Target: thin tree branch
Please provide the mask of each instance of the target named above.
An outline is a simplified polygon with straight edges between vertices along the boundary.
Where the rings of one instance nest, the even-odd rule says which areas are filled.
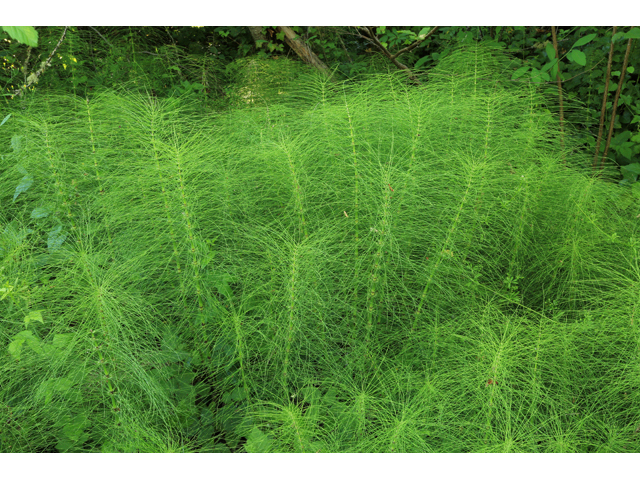
[[[350,63],[353,63],[353,60],[350,55],[342,39],[342,37],[339,32],[337,35],[339,40],[348,59]]]
[[[92,26],[89,26],[89,28],[90,28],[96,32],[110,47],[114,47],[113,46],[98,30]]]
[[[563,83],[565,83],[573,79],[579,77],[577,76],[583,75],[588,72],[594,69],[601,64],[604,60],[601,60],[592,67],[575,75],[574,76],[564,80]]]
[[[422,36],[416,41],[412,44],[397,52],[394,56],[396,58],[402,54],[408,52],[412,50],[418,46],[428,38],[436,32],[439,27],[437,26],[436,26],[428,33],[422,37]]]
[[[65,37],[68,27],[66,26],[60,39],[55,47],[49,56],[47,60],[42,63],[40,68],[34,73],[29,76],[27,83],[17,90],[15,90],[11,98],[19,96],[28,88],[35,83],[37,83],[39,77],[50,65],[51,60],[56,51],[62,43]]]
[[[420,45],[423,41],[434,33],[440,27],[435,27],[426,35],[407,47],[399,51],[395,54],[390,53],[387,48],[382,45],[373,31],[371,27],[360,27],[361,31],[365,32],[368,36],[357,34],[357,35],[372,44],[398,68],[407,72],[410,79],[415,82],[419,82],[419,81],[407,66],[397,60],[397,59],[401,54],[411,50]]]
[[[612,135],[614,127],[615,117],[619,98],[622,88],[629,57],[632,42],[633,38],[629,38],[621,72],[619,81],[618,86],[614,100],[609,132],[605,149],[601,162],[601,169],[603,168],[604,164],[610,145]]]
[[[599,127],[599,130],[597,139],[596,150],[593,161],[592,166],[595,169],[597,165],[604,125],[606,110],[606,102],[609,90],[609,81],[611,72],[614,47],[614,38],[617,28],[615,25],[613,29],[609,55],[605,82]]]

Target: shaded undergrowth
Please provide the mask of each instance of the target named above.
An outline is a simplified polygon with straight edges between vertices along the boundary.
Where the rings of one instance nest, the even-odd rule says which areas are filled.
[[[409,85],[401,75],[376,76],[356,85],[335,85],[314,77],[300,80],[281,103],[248,106],[220,115],[198,115],[191,104],[141,95],[106,93],[90,99],[50,96],[32,99],[2,127],[0,183],[0,318],[0,450],[8,452],[66,451],[339,452],[483,452],[638,451],[639,391],[637,306],[640,292],[635,207],[616,185],[581,171],[589,162],[567,136],[561,143],[559,125],[541,92],[527,86],[496,82],[494,73],[509,68],[509,60],[477,46],[451,55],[419,86]]]

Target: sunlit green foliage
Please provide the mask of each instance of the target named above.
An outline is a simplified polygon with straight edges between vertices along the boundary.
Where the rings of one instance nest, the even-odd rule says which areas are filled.
[[[475,46],[453,52],[417,87],[402,74],[372,76],[358,84],[342,84],[303,74],[283,95],[273,91],[220,115],[198,114],[191,97],[160,99],[150,94],[108,92],[89,98],[49,94],[26,98],[0,129],[0,450],[6,452],[66,451],[343,452],[551,452],[638,451],[638,305],[640,301],[636,207],[623,189],[603,177],[591,178],[587,162],[567,134],[562,148],[557,118],[535,86],[496,80],[514,64],[499,52]]]

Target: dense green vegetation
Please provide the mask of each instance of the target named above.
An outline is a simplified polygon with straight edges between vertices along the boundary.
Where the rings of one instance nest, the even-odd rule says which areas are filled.
[[[502,48],[474,43],[451,51],[415,83],[402,72],[375,73],[350,82],[334,82],[287,60],[247,59],[235,78],[234,98],[221,110],[206,108],[209,98],[192,91],[166,95],[154,94],[156,77],[134,76],[124,87],[68,92],[47,89],[12,100],[11,115],[0,128],[0,446],[1,452],[572,452],[637,452],[640,417],[639,327],[636,310],[640,302],[637,201],[618,181],[618,170],[606,166],[596,177],[576,124],[560,125],[555,96],[535,83],[510,81],[520,64]],[[271,82],[256,82],[255,75],[271,67]],[[568,113],[580,117],[585,109],[569,104]]]
[[[517,59],[508,71],[499,72],[503,79],[526,83],[549,90],[551,106],[581,103],[585,108],[558,114],[577,128],[574,134],[593,156],[591,163],[606,162],[620,167],[620,181],[633,185],[640,174],[640,51],[638,47],[639,27],[436,27],[385,27],[376,27],[291,27],[333,73],[335,79],[355,81],[368,73],[397,71],[396,61],[415,71],[431,68],[460,45],[472,45],[479,41],[506,51]],[[0,86],[4,95],[12,95],[21,85],[30,84],[29,91],[52,91],[84,96],[128,83],[129,90],[150,91],[158,97],[196,95],[203,108],[223,109],[237,104],[247,94],[242,85],[249,69],[257,82],[274,83],[274,75],[293,80],[301,63],[298,55],[291,47],[280,27],[257,27],[262,40],[251,37],[248,27],[38,27],[36,39],[23,34],[19,43],[0,31]],[[40,76],[41,65],[54,51],[50,66]],[[561,96],[556,86],[559,78],[562,88]],[[393,62],[388,56],[400,54]],[[640,197],[640,187],[635,186],[636,194]]]

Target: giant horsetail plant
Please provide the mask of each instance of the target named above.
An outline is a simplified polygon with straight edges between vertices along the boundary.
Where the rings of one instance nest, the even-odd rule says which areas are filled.
[[[221,113],[204,113],[186,98],[161,98],[122,88],[83,98],[44,93],[24,98],[0,130],[0,452],[612,452],[639,451],[640,277],[636,210],[628,194],[604,176],[590,177],[588,157],[574,141],[568,124],[561,143],[559,121],[544,87],[507,81],[511,63],[505,53],[477,44],[445,56],[417,87],[400,74],[375,74],[342,86],[308,74]]]

